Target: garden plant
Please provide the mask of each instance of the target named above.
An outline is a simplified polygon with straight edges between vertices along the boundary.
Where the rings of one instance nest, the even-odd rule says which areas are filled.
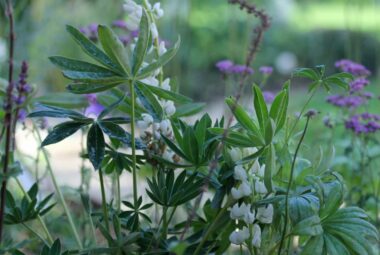
[[[1,80],[1,163],[0,254],[35,254],[50,255],[73,254],[231,254],[376,255],[379,251],[378,219],[379,215],[379,185],[371,176],[371,157],[376,157],[375,151],[368,151],[368,145],[379,146],[374,134],[380,127],[380,116],[366,112],[354,112],[371,96],[363,92],[369,72],[363,65],[347,60],[336,62],[340,72],[328,74],[323,66],[296,69],[276,95],[263,90],[273,68],[264,65],[257,73],[251,68],[266,31],[270,26],[270,18],[264,11],[244,0],[228,0],[232,8],[238,8],[256,17],[259,23],[254,29],[244,63],[240,64],[225,59],[215,64],[222,78],[234,93],[225,97],[226,114],[215,119],[211,118],[205,106],[180,93],[176,83],[165,75],[165,66],[180,49],[181,39],[168,44],[160,36],[156,21],[165,17],[159,2],[125,0],[123,8],[127,19],[113,22],[112,28],[106,25],[91,25],[81,28],[66,25],[66,35],[73,38],[71,47],[79,47],[87,55],[86,59],[67,56],[47,56],[68,81],[67,90],[73,98],[84,98],[86,103],[76,108],[68,101],[63,104],[37,97],[38,85],[30,86],[27,61],[15,63],[14,56],[15,27],[11,0],[3,0],[8,19],[9,43],[9,76]],[[305,138],[318,113],[318,109],[309,109],[309,105],[316,94],[332,90],[342,94],[328,97],[328,102],[341,107],[343,112],[339,117],[328,116],[324,122],[332,130],[340,123],[353,132],[351,150],[345,152],[353,164],[344,167],[355,167],[368,175],[370,186],[359,178],[356,183],[347,185],[346,178],[350,178],[340,165],[332,164],[334,141],[321,151],[318,144],[312,144],[315,158],[304,158]],[[82,165],[77,174],[82,181],[74,195],[68,195],[59,185],[49,159],[48,146],[58,143],[78,132],[82,136]],[[18,177],[26,170],[16,146],[16,133],[22,125],[40,144],[36,160],[40,159],[45,163],[47,172],[42,178],[51,180],[55,191],[51,194],[39,190],[41,175],[30,189],[25,188]],[[297,114],[287,109],[291,98],[292,82],[300,80],[309,82],[304,104]],[[90,178],[99,178],[101,205],[94,203],[89,192]],[[126,196],[121,194],[121,175],[127,175],[132,184]],[[361,209],[369,198],[375,201],[369,212]],[[241,100],[246,87],[251,93],[248,105]],[[106,193],[106,181],[112,182],[112,192]],[[59,221],[60,229],[53,228],[53,221]],[[54,123],[46,135],[47,122]],[[69,196],[81,197],[75,200]]]

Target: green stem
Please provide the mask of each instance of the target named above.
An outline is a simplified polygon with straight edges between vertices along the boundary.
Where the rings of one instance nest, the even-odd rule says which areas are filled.
[[[105,224],[105,225],[108,232],[110,231],[109,221],[109,217],[108,213],[106,197],[104,183],[103,174],[101,169],[98,169],[100,184],[101,188],[102,202],[102,206],[104,217],[103,216]]]
[[[51,245],[55,242],[54,241],[44,221],[40,215],[38,213],[37,218],[37,219],[41,225],[43,230],[45,234],[49,245]],[[28,193],[26,192],[18,178],[15,178],[16,182],[20,188],[25,197],[27,198],[28,202],[31,202],[31,200]]]
[[[318,86],[314,88],[313,91],[308,99],[301,110],[300,114],[298,116],[289,132],[287,137],[286,138],[286,143],[288,142],[290,137],[294,131],[301,117],[303,116],[306,109],[310,102],[314,96],[319,87],[320,86]]]
[[[133,185],[133,192],[134,204],[137,211],[138,192],[137,194],[137,179],[136,158],[135,137],[135,100],[134,81],[130,82],[131,103],[131,135],[132,165]]]
[[[45,244],[50,247],[53,244],[51,244],[45,240],[42,236],[35,231],[24,223],[22,223],[22,227],[23,226],[29,231],[32,233]]]
[[[49,157],[45,148],[43,147],[42,146],[41,150],[46,162],[48,172],[49,172],[53,185],[58,196],[58,198],[62,206],[67,217],[72,231],[77,244],[80,249],[83,249],[83,247],[79,236],[77,231],[73,220],[71,214],[65,201],[63,195],[55,177],[52,167],[49,160]],[[34,122],[33,123],[34,130],[37,136],[38,142],[40,145],[42,141],[41,135],[39,131]]]
[[[278,255],[280,255],[282,250],[283,243],[286,236],[288,222],[288,218],[289,210],[288,203],[289,195],[293,179],[294,173],[295,164],[299,150],[305,136],[308,126],[310,118],[311,117],[307,117],[306,123],[301,137],[297,145],[295,153],[293,158],[290,175],[286,192],[285,203],[285,210],[284,225],[283,229],[280,243],[278,253]]]
[[[168,209],[165,205],[163,208],[163,216],[162,214],[163,223],[162,236],[165,241],[167,237],[168,228],[168,224],[167,211]]]
[[[117,214],[120,214],[121,210],[121,194],[120,179],[120,175],[117,171],[116,174],[116,206]]]
[[[196,255],[200,254],[202,248],[208,238],[214,230],[215,227],[218,222],[223,215],[227,210],[230,205],[231,201],[230,201],[226,203],[226,204],[219,212],[212,223],[208,228],[206,232],[198,246],[193,254]]]

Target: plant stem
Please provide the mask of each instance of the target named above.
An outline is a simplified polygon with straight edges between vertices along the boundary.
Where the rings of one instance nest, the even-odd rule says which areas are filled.
[[[165,241],[167,237],[168,224],[167,211],[168,209],[165,205],[163,208],[163,216],[162,214],[163,221],[163,225],[162,236]]]
[[[121,192],[120,179],[120,175],[117,171],[116,174],[116,207],[117,213],[118,215],[121,211]]]
[[[220,219],[227,210],[230,205],[230,202],[227,202],[225,206],[220,210],[217,216],[216,216],[214,220],[208,228],[206,232],[198,246],[193,254],[196,255],[200,254],[201,250],[203,246],[214,229],[216,225]]]
[[[103,174],[101,169],[100,168],[98,169],[100,184],[101,188],[102,202],[102,206],[104,217],[105,225],[108,232],[110,231],[109,221],[109,217],[108,213],[106,197],[104,183]]]
[[[62,206],[67,217],[72,231],[77,244],[80,249],[83,249],[82,243],[79,236],[77,231],[73,220],[71,214],[65,201],[63,195],[55,177],[49,158],[48,154],[45,148],[43,147],[42,146],[41,150],[46,162],[47,169],[49,173],[59,200]],[[42,142],[41,134],[40,133],[34,122],[33,123],[33,127],[38,140],[38,143],[41,144]]]
[[[32,233],[45,244],[50,247],[52,245],[44,239],[44,238],[31,228],[24,223],[21,223],[22,225],[23,226],[29,231]]]
[[[306,102],[303,106],[300,113],[299,114],[297,118],[289,132],[286,138],[286,141],[287,143],[290,137],[297,125],[300,119],[303,115],[307,107],[314,96],[319,87],[318,85],[317,88],[316,86],[310,96]]]
[[[11,1],[7,0],[6,5],[6,13],[9,19],[9,60],[8,81],[8,85],[6,93],[6,111],[4,121],[4,125],[6,129],[5,138],[5,144],[4,153],[3,172],[4,178],[2,182],[1,191],[0,217],[0,244],[2,243],[4,214],[5,206],[6,193],[7,179],[6,177],[8,170],[10,159],[13,157],[12,146],[11,144],[13,135],[12,134],[12,112],[13,102],[12,95],[14,86],[13,81],[13,69],[14,47],[15,35],[14,31],[14,27],[13,10]]]
[[[136,158],[135,137],[135,100],[134,81],[130,82],[131,103],[131,136],[132,164],[133,184],[133,196],[134,200],[135,210],[137,210],[138,193],[137,192],[137,179]]]
[[[288,222],[288,217],[289,211],[288,204],[289,194],[291,187],[293,179],[295,164],[299,150],[305,136],[308,126],[310,118],[308,115],[306,122],[302,135],[297,145],[295,153],[292,162],[290,175],[286,192],[285,203],[285,216],[284,220],[285,220],[281,238],[278,254],[279,255],[281,254],[283,244],[286,234]]]
[[[52,245],[54,241],[44,221],[40,215],[38,213],[37,218],[37,219],[41,225],[43,230],[45,233],[47,239],[47,243],[50,245]],[[27,199],[29,203],[31,200],[28,193],[25,190],[18,178],[15,178],[16,181],[22,192]]]

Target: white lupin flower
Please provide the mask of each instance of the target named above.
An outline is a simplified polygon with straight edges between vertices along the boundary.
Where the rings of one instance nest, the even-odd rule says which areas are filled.
[[[173,161],[173,159],[174,153],[172,151],[166,150],[165,151],[162,156],[163,158],[169,161]]]
[[[231,189],[231,194],[234,199],[239,199],[243,197],[251,195],[252,191],[252,190],[248,182],[244,181],[245,182],[242,182],[238,188],[235,188],[235,187]]]
[[[274,210],[272,204],[270,204],[266,207],[259,207],[257,210],[257,212],[256,219],[260,221],[261,223],[268,224],[272,223]]]
[[[139,5],[134,2],[135,1],[130,0],[126,0],[124,5],[123,6],[124,11],[126,12],[128,16],[126,21],[126,25],[128,29],[134,31],[138,29],[142,14],[142,10],[143,12],[142,6]]]
[[[170,134],[170,121],[167,119],[163,120],[162,120],[160,124],[160,129],[163,135],[166,135],[164,136],[168,135],[169,132]]]
[[[264,177],[265,173],[265,169],[266,165],[264,164],[262,166],[261,164],[261,168],[260,166],[258,173],[257,171],[257,174],[259,177]]]
[[[166,78],[162,83],[161,85],[163,89],[168,90],[170,91],[171,89],[170,82],[170,78]]]
[[[157,19],[161,18],[164,14],[164,12],[160,5],[162,4],[159,2],[158,2],[154,4],[152,10],[153,14],[154,14],[156,19]]]
[[[164,107],[163,105],[166,114],[169,116],[173,115],[176,111],[176,109],[174,105],[173,101],[167,101],[164,103]]]
[[[234,172],[234,179],[236,180],[243,181],[241,182],[247,181],[247,175],[246,170],[242,167],[244,166],[238,165],[236,167],[235,165]]]
[[[260,194],[267,194],[268,192],[266,187],[263,181],[257,180],[255,182],[255,191]]]
[[[243,203],[239,206],[239,204],[237,203],[231,208],[230,213],[230,218],[233,219],[242,219],[246,213],[250,212],[250,208],[251,206],[247,204]]]
[[[247,227],[243,227],[243,229],[241,230],[237,230],[232,232],[229,237],[230,242],[234,244],[238,245],[242,244],[245,240],[249,238],[250,235],[249,230]]]
[[[141,82],[149,85],[157,87],[159,84],[159,83],[158,79],[152,76],[153,77],[148,77],[144,79],[141,80]]]
[[[258,173],[260,169],[260,165],[258,161],[258,159],[256,159],[249,171],[250,174],[256,174]]]
[[[260,248],[261,244],[261,229],[259,225],[258,224],[254,224],[253,227],[253,232],[252,245],[255,247]]]
[[[158,37],[158,32],[157,27],[155,23],[151,23],[150,26],[151,33],[152,35],[152,39],[157,39]]]
[[[167,52],[167,50],[165,46],[165,42],[163,41],[161,41],[159,45],[158,51],[160,56]]]
[[[144,130],[148,128],[153,122],[153,117],[151,115],[143,113],[142,116],[142,120],[137,121],[137,125],[140,129]]]
[[[246,224],[252,224],[254,222],[255,218],[255,212],[252,212],[249,206],[249,210],[245,212],[243,219]]]
[[[246,147],[248,148],[244,148],[243,151],[243,157],[246,157],[251,155],[257,152],[259,150],[255,147]]]
[[[240,149],[236,148],[233,148],[229,150],[229,154],[232,160],[233,161],[235,162],[241,160],[242,158],[242,153]]]

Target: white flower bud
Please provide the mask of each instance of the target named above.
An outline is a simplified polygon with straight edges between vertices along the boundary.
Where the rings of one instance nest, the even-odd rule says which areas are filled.
[[[253,232],[252,245],[255,247],[260,248],[261,244],[261,229],[259,225],[258,224],[254,224],[253,227]]]
[[[233,148],[229,150],[229,154],[233,162],[234,162],[238,161],[242,159],[242,153],[240,149],[236,148]]]
[[[250,212],[250,208],[251,206],[247,204],[243,203],[239,206],[239,205],[237,202],[230,210],[230,218],[233,219],[241,219],[245,216],[244,215]]]
[[[258,161],[258,159],[256,159],[249,171],[251,175],[252,174],[256,174],[258,173],[260,169],[260,165]]]
[[[260,194],[267,194],[268,192],[265,185],[263,181],[257,180],[255,182],[255,191]]]
[[[170,121],[167,119],[163,120],[162,120],[160,124],[160,129],[162,134],[166,136],[170,133]]]
[[[240,190],[234,187],[231,189],[231,194],[234,199],[237,200],[243,197],[243,195],[242,195]]]
[[[163,158],[169,161],[173,161],[173,159],[174,153],[172,151],[166,150],[165,151],[162,156]]]
[[[247,181],[247,175],[246,170],[242,167],[244,166],[238,165],[234,167],[234,179],[236,180],[243,181],[241,182]]]
[[[152,10],[154,14],[156,19],[157,19],[161,18],[164,14],[164,12],[162,8],[161,9],[160,4],[162,3],[158,2],[153,5],[153,9]]]
[[[137,127],[142,130],[146,130],[148,128],[148,124],[144,121],[143,120],[139,120],[138,122],[137,120]]]
[[[157,27],[155,23],[151,23],[150,26],[151,33],[152,35],[152,39],[157,39],[158,37],[158,32]]]
[[[257,152],[259,150],[255,147],[247,147],[249,148],[244,148],[243,151],[243,157],[246,157],[251,155]]]
[[[161,41],[159,45],[159,50],[158,48],[159,54],[160,56],[167,52],[167,50],[165,46],[165,42],[163,41]]]
[[[244,215],[243,219],[246,224],[252,224],[254,222],[255,218],[255,213],[253,212],[251,212],[250,208],[248,212],[247,210]]]
[[[153,121],[153,117],[149,114],[144,113],[141,115],[143,120],[144,121],[149,125],[152,124],[154,120]]]
[[[260,177],[264,177],[265,173],[265,169],[266,165],[264,163],[259,169],[258,173],[256,174]]]
[[[173,115],[175,113],[176,109],[174,105],[173,101],[166,101],[164,105],[164,109],[166,114],[169,116]]]
[[[257,215],[256,217],[261,223],[268,224],[272,223],[274,210],[272,204],[267,205],[269,206],[263,207],[259,207],[257,210]]]
[[[140,20],[142,15],[142,7],[131,0],[126,0],[124,5],[123,6],[124,11],[126,12],[128,16],[126,21],[126,25],[129,30],[134,31],[138,29],[139,27]]]
[[[142,79],[141,82],[142,82],[149,85],[157,87],[159,84],[158,78],[157,80],[155,77],[147,77],[149,78]]]
[[[234,244],[238,245],[242,244],[245,240],[249,238],[250,235],[249,230],[247,227],[243,227],[243,229],[241,230],[237,230],[232,232],[229,237],[230,242]]]
[[[248,182],[243,182],[239,187],[240,191],[241,189],[241,193],[243,196],[247,196],[251,195],[252,191],[252,190]]]
[[[162,85],[161,83],[163,89],[168,90],[170,91],[171,89],[170,82],[170,78],[166,78],[162,83]]]

